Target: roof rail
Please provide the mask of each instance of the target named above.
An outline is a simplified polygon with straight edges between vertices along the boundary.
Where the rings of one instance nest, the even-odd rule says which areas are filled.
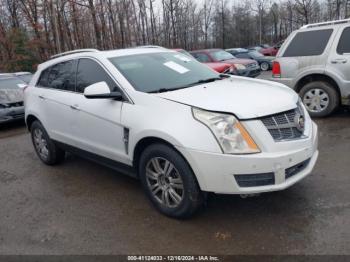
[[[346,23],[350,23],[350,19],[344,19],[342,20],[337,20],[324,22],[311,24],[305,25],[301,27],[301,29],[317,27],[332,25],[342,24]]]
[[[99,50],[95,49],[77,49],[75,50],[69,51],[61,53],[54,55],[53,55],[49,58],[51,59],[63,56],[77,53],[86,52],[99,52]]]
[[[156,45],[145,45],[141,46],[137,46],[133,48],[163,48],[164,50],[164,47]]]

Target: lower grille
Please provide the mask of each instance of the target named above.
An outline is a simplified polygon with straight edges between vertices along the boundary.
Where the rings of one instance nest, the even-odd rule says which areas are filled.
[[[300,105],[298,104],[297,108],[284,112],[276,114],[261,118],[262,123],[264,124],[275,141],[277,142],[285,140],[291,140],[298,139],[303,137],[304,129],[304,123],[305,119],[304,116],[304,112]]]
[[[308,159],[298,164],[286,169],[285,172],[285,179],[287,179],[299,173],[305,169],[308,165],[310,161],[310,159]]]
[[[240,187],[251,187],[260,186],[273,185],[275,184],[275,180],[274,173],[262,173],[260,174],[254,174],[238,175],[234,175],[235,178],[237,183]]]

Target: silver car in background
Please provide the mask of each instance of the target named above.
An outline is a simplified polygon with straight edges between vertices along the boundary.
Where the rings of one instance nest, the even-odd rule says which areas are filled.
[[[15,76],[7,75],[9,76],[2,75],[0,78],[0,124],[22,119],[24,119],[23,91],[27,84],[22,80]]]
[[[278,53],[273,65],[272,80],[285,84],[294,89],[300,96],[311,116],[318,117],[323,117],[328,115],[335,111],[341,105],[350,105],[350,19],[306,25],[291,34],[282,46]]]

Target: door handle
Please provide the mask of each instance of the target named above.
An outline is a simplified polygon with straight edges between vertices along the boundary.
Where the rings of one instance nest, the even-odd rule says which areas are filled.
[[[79,110],[79,106],[77,105],[70,105],[70,108],[74,110]]]
[[[332,62],[330,63],[335,64],[342,64],[340,63],[344,64],[347,63],[347,59],[335,59],[330,61]]]
[[[45,100],[45,97],[43,95],[39,95],[38,97],[43,100]]]

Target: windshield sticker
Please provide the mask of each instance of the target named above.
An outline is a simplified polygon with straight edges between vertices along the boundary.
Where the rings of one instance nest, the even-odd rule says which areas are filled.
[[[183,74],[189,72],[190,70],[175,62],[171,61],[164,63],[165,66],[179,73],[179,74]]]
[[[174,55],[174,57],[182,61],[187,62],[191,62],[192,61],[189,57],[182,55]]]

